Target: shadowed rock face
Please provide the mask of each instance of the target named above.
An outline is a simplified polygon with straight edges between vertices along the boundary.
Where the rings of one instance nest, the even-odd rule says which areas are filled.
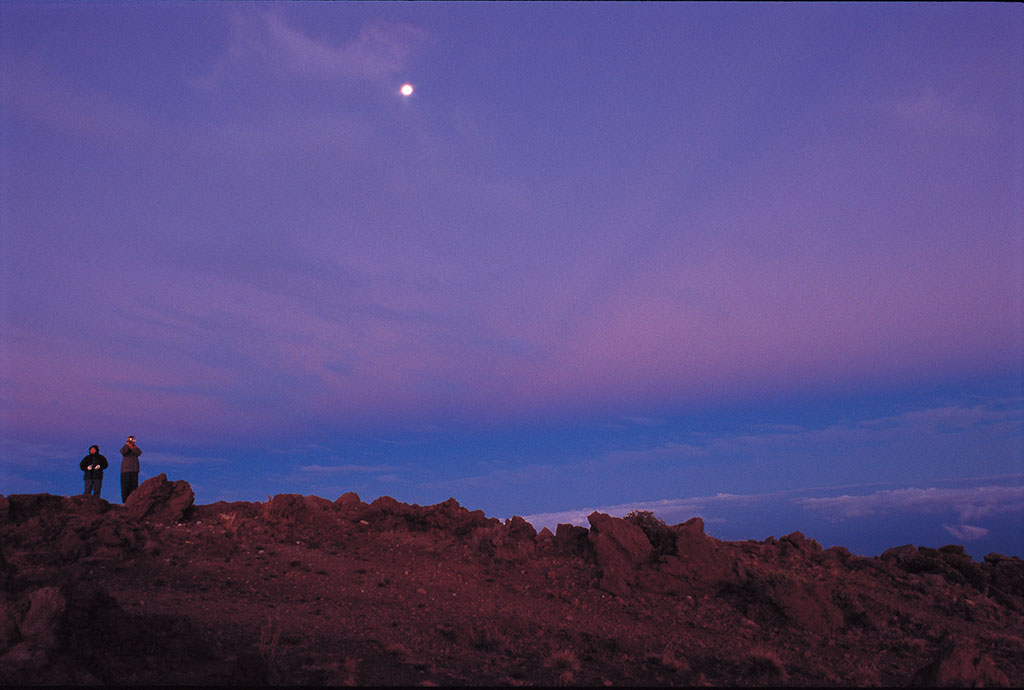
[[[127,517],[133,520],[146,520],[165,523],[177,522],[185,518],[193,506],[194,494],[188,483],[182,480],[169,482],[165,474],[160,474],[143,482],[128,498],[124,505]]]
[[[462,507],[453,498],[433,506],[409,505],[384,496],[368,504],[351,491],[334,500],[283,493],[260,503],[238,502],[196,506],[190,485],[160,475],[144,482],[123,507],[88,496],[0,495],[0,684],[323,684],[401,685],[440,684],[845,685],[1018,686],[1024,684],[1024,562],[994,553],[976,563],[959,547],[894,547],[877,558],[861,558],[840,547],[825,549],[799,532],[762,541],[722,542],[706,535],[699,517],[674,527],[592,513],[589,529],[565,524],[539,533],[520,516],[501,521]]]
[[[601,569],[600,586],[608,592],[621,596],[627,596],[636,583],[641,567],[649,562],[653,555],[652,545],[640,527],[624,520],[615,518],[595,511],[588,517],[591,527],[588,538],[597,563]]]

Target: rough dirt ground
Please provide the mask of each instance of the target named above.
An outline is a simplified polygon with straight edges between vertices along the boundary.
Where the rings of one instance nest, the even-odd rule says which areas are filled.
[[[0,504],[0,586],[0,683],[145,684],[520,685],[1024,685],[1024,627],[1019,558],[977,563],[951,549],[944,555],[907,547],[877,559],[858,558],[841,549],[824,550],[800,535],[760,542],[719,542],[694,531],[658,553],[633,523],[619,519],[537,535],[529,525],[488,519],[450,502],[424,508],[382,499],[368,505],[349,494],[335,503],[313,497],[276,496],[273,501],[189,507],[178,520],[130,519],[125,508],[85,497],[9,497],[6,515]]]

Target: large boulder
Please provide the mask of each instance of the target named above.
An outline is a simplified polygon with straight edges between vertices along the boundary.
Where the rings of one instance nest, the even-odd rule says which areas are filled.
[[[14,494],[8,495],[6,500],[7,510],[7,520],[17,524],[33,518],[58,514],[63,512],[63,504],[66,497],[45,493],[41,494]]]
[[[261,518],[266,521],[284,524],[309,524],[323,517],[325,511],[331,507],[331,502],[320,497],[295,494],[278,494],[263,504],[260,514]]]
[[[382,496],[372,502],[362,513],[362,518],[368,521],[377,529],[395,529],[432,530],[445,534],[460,536],[468,535],[479,527],[490,527],[501,522],[495,518],[487,518],[482,510],[470,511],[451,498],[435,505],[423,506],[406,504],[388,496]]]
[[[19,619],[18,611],[13,600],[6,592],[0,591],[0,658],[16,643],[20,636],[18,623]]]
[[[33,591],[28,595],[29,607],[18,628],[23,641],[32,647],[45,650],[54,649],[58,643],[58,635],[61,631],[62,619],[67,607],[67,601],[58,587],[48,586]]]
[[[435,505],[419,508],[413,511],[410,522],[426,526],[444,533],[452,533],[456,535],[465,535],[480,527],[486,527],[501,523],[496,518],[487,518],[482,510],[471,511],[459,504],[454,497],[448,499]]]
[[[349,491],[343,494],[337,499],[334,501],[333,506],[336,509],[340,509],[347,510],[355,507],[364,505],[359,496],[356,492]]]
[[[911,546],[896,547],[886,550],[881,557],[882,561],[894,564],[906,572],[916,574],[934,574],[943,576],[948,582],[958,584],[968,584],[983,593],[986,588],[986,577],[981,565],[973,561],[961,545],[949,545],[936,549],[921,547],[915,548]]]
[[[505,521],[505,525],[509,531],[510,538],[515,541],[535,542],[537,536],[537,532],[533,525],[520,516],[514,516],[510,519]]]
[[[783,555],[790,554],[808,555],[817,552],[822,551],[822,547],[816,540],[806,538],[802,532],[797,531],[780,538],[779,542]]]
[[[947,639],[939,656],[936,660],[919,670],[915,675],[911,684],[920,687],[1010,687],[1010,680],[996,665],[990,656],[979,651],[973,641],[965,640]]]
[[[1003,605],[1017,611],[1024,611],[1024,561],[1018,557],[991,553],[985,556],[983,567],[983,571],[989,586],[989,594]]]
[[[593,552],[588,549],[589,544],[588,540],[589,530],[584,527],[566,523],[558,523],[554,537],[554,546],[557,551],[569,556],[584,557]]]
[[[664,580],[659,584],[652,582],[654,587],[668,591],[682,591],[678,589],[684,584],[686,589],[716,588],[727,582],[734,582],[736,578],[734,561],[716,540],[703,533],[703,521],[696,522],[690,521],[676,528],[676,554],[663,557],[659,573],[672,578],[677,581]]]
[[[804,581],[796,579],[788,581],[784,578],[775,582],[768,588],[767,595],[769,599],[777,608],[782,615],[800,627],[818,636],[827,636],[841,629],[846,621],[842,611],[833,603],[830,591],[816,581]]]
[[[165,523],[179,522],[190,515],[194,502],[194,493],[188,483],[182,479],[172,482],[167,480],[166,474],[162,473],[143,482],[128,498],[124,505],[126,516],[131,519]]]
[[[641,528],[631,522],[595,511],[588,517],[591,527],[588,538],[602,573],[599,585],[608,592],[621,596],[626,596],[636,582],[639,567],[650,562],[654,553],[652,545]]]

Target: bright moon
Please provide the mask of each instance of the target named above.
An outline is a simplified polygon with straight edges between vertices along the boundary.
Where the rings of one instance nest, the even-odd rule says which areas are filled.
[[[413,94],[414,89],[412,85],[407,83],[400,86],[400,93],[404,96],[408,97]]]

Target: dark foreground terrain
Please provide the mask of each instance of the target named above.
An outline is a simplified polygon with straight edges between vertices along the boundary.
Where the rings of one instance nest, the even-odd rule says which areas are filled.
[[[333,502],[313,496],[279,495],[263,503],[222,503],[195,507],[189,484],[159,476],[146,481],[123,507],[94,497],[63,497],[46,494],[0,496],[0,684],[651,685],[889,685],[1024,686],[1024,561],[993,554],[976,563],[960,547],[891,549],[879,558],[856,557],[841,547],[825,549],[798,533],[759,542],[722,542],[706,536],[699,518],[672,527],[643,512],[624,519],[593,513],[589,529],[564,525],[538,533],[519,517],[503,522],[463,508],[454,499],[432,506],[407,505],[384,496],[367,505],[351,492]]]

